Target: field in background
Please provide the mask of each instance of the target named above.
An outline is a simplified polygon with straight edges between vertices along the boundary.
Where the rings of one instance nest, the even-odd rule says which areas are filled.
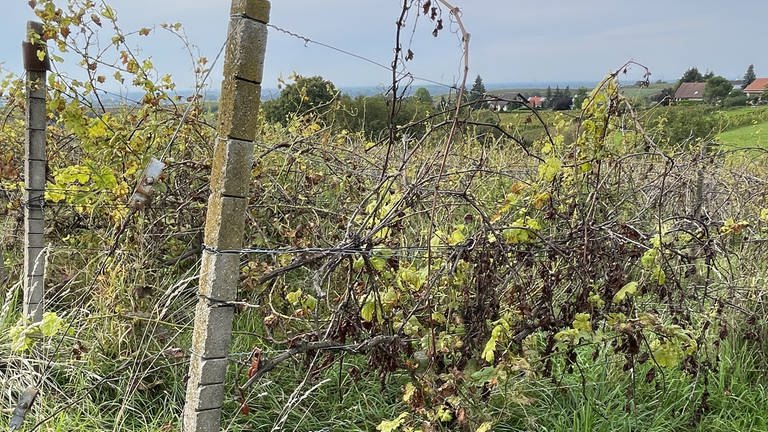
[[[757,124],[738,128],[723,132],[717,135],[717,140],[725,146],[738,148],[755,147],[768,149],[768,122],[765,122]]]

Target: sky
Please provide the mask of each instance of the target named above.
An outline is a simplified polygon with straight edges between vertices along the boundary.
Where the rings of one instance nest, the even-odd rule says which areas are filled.
[[[758,76],[768,76],[768,55],[759,47],[766,38],[765,19],[768,14],[768,0],[642,0],[545,0],[450,0],[460,11],[470,37],[470,82],[479,74],[486,83],[535,82],[540,84],[598,80],[631,59],[647,66],[652,73],[651,80],[675,81],[690,67],[739,80],[752,63]],[[225,38],[230,1],[224,0],[107,0],[116,11],[120,26],[127,31],[147,27],[155,29],[150,36],[130,38],[129,45],[151,58],[159,73],[171,73],[180,88],[193,88],[194,78],[188,52],[179,39],[160,29],[158,24],[181,22],[189,39],[208,60],[215,58]],[[396,25],[403,0],[272,0],[271,24],[386,65],[392,62]],[[262,87],[273,88],[296,72],[305,76],[320,75],[341,87],[366,86],[386,86],[392,80],[389,70],[270,29]],[[461,41],[445,10],[445,30],[436,38],[431,35],[434,24],[412,8],[402,33],[403,46],[414,51],[414,58],[405,65],[413,75],[448,85],[461,79]],[[6,71],[22,73],[20,43],[25,36],[25,21],[35,19],[26,0],[2,0],[5,7],[0,19],[0,65]],[[221,59],[211,73],[211,86],[218,87],[221,77]],[[77,64],[67,58],[61,70],[76,74]],[[627,79],[642,79],[642,69],[631,69]],[[63,7],[65,0],[56,0]]]

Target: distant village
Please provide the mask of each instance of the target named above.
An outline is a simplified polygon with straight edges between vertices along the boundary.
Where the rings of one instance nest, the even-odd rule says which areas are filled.
[[[673,97],[674,101],[705,101],[704,94],[706,82],[686,82],[680,84],[675,92]],[[734,89],[741,88],[744,95],[748,98],[760,98],[768,87],[768,78],[757,78],[746,86],[742,80],[738,80],[730,82]]]
[[[646,88],[642,94],[646,101],[665,105],[685,103],[700,103],[726,107],[735,106],[757,105],[768,103],[768,77],[755,77],[754,66],[750,65],[742,80],[728,80],[711,72],[702,75],[695,67],[687,70],[679,80],[673,83],[658,81],[652,84],[644,81],[638,81],[630,88]],[[504,90],[486,92],[482,83],[482,78],[478,75],[470,92],[470,101],[480,95],[484,95],[484,108],[499,112],[511,111],[520,107],[520,102],[524,102],[527,106],[541,109],[564,110],[572,109],[580,106],[583,99],[587,96],[589,89],[583,88],[573,90],[568,87],[564,89],[559,88]]]

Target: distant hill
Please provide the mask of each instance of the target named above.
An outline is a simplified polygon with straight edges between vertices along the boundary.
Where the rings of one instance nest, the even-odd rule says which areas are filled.
[[[510,90],[521,91],[527,89],[545,89],[550,86],[553,90],[557,87],[563,89],[567,87],[573,90],[583,87],[590,89],[597,85],[598,81],[555,81],[551,82],[537,81],[530,81],[526,82],[510,82],[484,83],[487,91],[501,90],[512,91]],[[363,96],[371,96],[384,94],[388,91],[388,86],[380,85],[378,86],[340,86],[341,92],[352,97]],[[109,93],[105,95],[100,94],[104,103],[110,105],[117,105],[121,103],[136,103],[141,100],[143,93],[132,91],[125,93]],[[444,95],[455,91],[448,86],[428,84],[424,85],[412,85],[408,90],[408,94],[412,94],[417,89],[421,87],[426,88],[433,97]],[[279,96],[281,89],[273,88],[263,88],[262,93],[262,100],[270,100]],[[205,90],[205,100],[214,101],[218,100],[220,92],[218,88],[210,88]],[[193,95],[193,90],[181,90],[176,94],[184,98]],[[630,85],[635,82],[627,82],[623,85]]]

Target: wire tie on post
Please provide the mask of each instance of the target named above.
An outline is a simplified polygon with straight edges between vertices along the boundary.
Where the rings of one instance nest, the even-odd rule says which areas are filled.
[[[206,295],[202,294],[198,294],[198,297],[207,301],[209,308],[215,308],[224,307],[235,306],[231,301],[223,300],[216,299]]]
[[[244,252],[240,250],[235,250],[227,249],[223,250],[204,244],[202,244],[202,250],[215,255],[234,254],[239,254]]]
[[[204,252],[208,252],[208,253],[217,255],[219,254],[218,250],[211,247],[203,243],[202,245],[201,243],[201,247]]]

